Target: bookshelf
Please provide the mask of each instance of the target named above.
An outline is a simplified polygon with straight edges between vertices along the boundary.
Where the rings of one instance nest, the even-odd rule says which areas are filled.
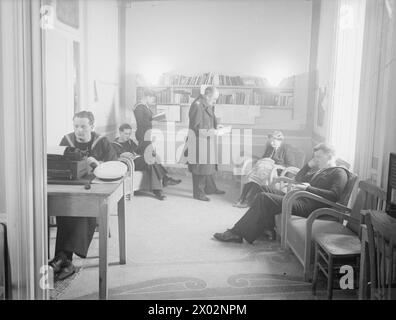
[[[205,74],[187,77],[182,75],[170,75],[162,77],[159,85],[150,85],[140,84],[137,80],[136,94],[137,102],[140,98],[144,89],[149,88],[156,92],[156,101],[157,105],[165,105],[174,106],[180,109],[181,114],[179,123],[182,124],[188,123],[188,110],[191,104],[203,91],[206,86],[212,85],[217,87],[220,91],[220,95],[216,105],[216,115],[220,118],[222,123],[229,124],[247,124],[254,125],[256,117],[260,117],[263,110],[276,110],[288,112],[293,120],[294,115],[295,93],[295,77],[291,77],[284,80],[278,87],[271,87],[265,79],[254,77],[228,76],[219,74],[205,73]]]

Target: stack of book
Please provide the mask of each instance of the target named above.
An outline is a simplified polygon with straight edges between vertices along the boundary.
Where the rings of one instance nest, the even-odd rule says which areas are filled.
[[[165,78],[165,76],[163,82],[161,83],[165,85],[180,86],[192,86],[209,85],[213,85],[214,83],[214,76],[216,76],[212,73],[205,73],[203,74],[194,76],[174,75],[169,76],[169,78]]]
[[[218,75],[219,79],[219,85],[224,86],[244,86],[244,83],[241,77],[239,76],[234,76],[220,75],[220,74]]]

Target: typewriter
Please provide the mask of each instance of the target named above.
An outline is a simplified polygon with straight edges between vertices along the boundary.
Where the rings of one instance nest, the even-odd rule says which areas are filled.
[[[47,171],[48,183],[56,183],[67,184],[67,181],[71,181],[70,182],[79,180],[87,176],[89,171],[86,154],[77,148],[69,147],[58,147],[52,149],[47,155]]]

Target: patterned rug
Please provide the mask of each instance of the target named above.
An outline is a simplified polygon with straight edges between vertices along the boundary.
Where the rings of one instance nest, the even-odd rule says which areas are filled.
[[[50,289],[50,300],[58,300],[62,298],[63,294],[65,294],[68,288],[70,287],[74,280],[78,280],[78,279],[82,272],[82,268],[80,267],[76,267],[76,271],[74,274],[67,278],[63,280],[57,281],[54,284],[54,289]]]

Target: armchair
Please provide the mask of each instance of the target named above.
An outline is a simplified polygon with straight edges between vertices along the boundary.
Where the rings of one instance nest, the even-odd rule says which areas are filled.
[[[312,244],[317,235],[325,233],[346,235],[353,236],[359,239],[360,235],[360,226],[363,220],[360,211],[380,207],[385,203],[386,195],[384,191],[367,181],[360,181],[358,187],[358,193],[352,207],[350,208],[345,206],[347,203],[354,185],[357,179],[356,175],[352,174],[340,203],[335,203],[304,191],[300,191],[292,192],[286,195],[283,203],[282,214],[282,220],[284,224],[282,247],[284,248],[289,247],[301,262],[304,268],[304,279],[308,281],[311,277],[313,252]],[[298,217],[291,215],[292,202],[301,197],[313,199],[322,202],[332,208],[321,208],[314,211],[306,218]]]

